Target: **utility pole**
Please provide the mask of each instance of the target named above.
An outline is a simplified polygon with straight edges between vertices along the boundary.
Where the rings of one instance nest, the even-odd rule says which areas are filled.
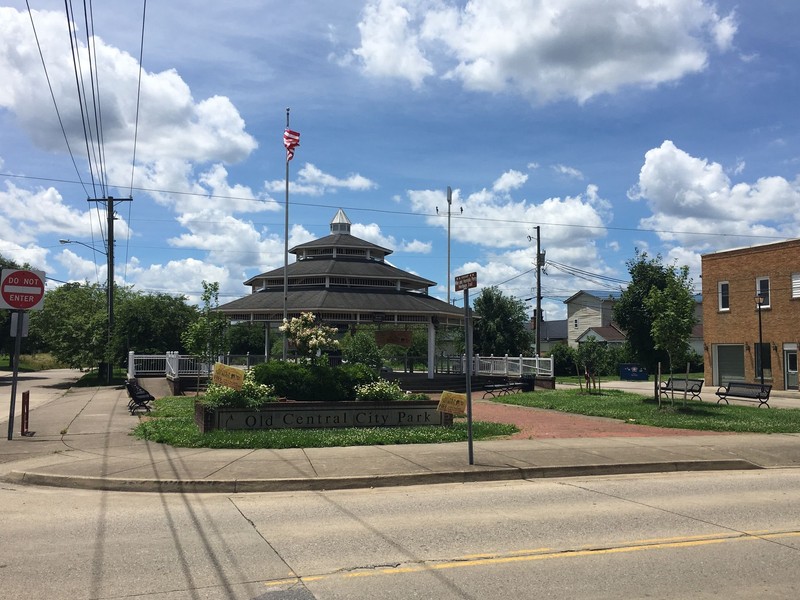
[[[541,276],[542,270],[545,265],[545,252],[541,252],[541,235],[540,226],[536,226],[536,259],[535,263],[536,273],[536,306],[534,310],[535,348],[535,355],[537,359],[539,358],[541,347],[541,325],[542,321],[541,314],[541,302],[542,298],[541,289]],[[532,241],[532,237],[528,235],[528,240]],[[538,361],[537,362],[537,373],[538,371]]]
[[[451,273],[451,260],[450,237],[452,194],[451,186],[447,186],[448,219],[448,232],[447,255],[447,303],[450,304],[450,291],[452,286],[450,277]]]
[[[540,226],[536,226],[536,239],[537,243],[536,258],[536,304],[535,327],[535,352],[538,359],[541,347],[541,325],[542,321],[541,316],[541,302],[542,298],[541,291],[541,272],[545,262],[545,254],[541,250],[541,245]]]
[[[111,385],[113,378],[113,361],[111,355],[111,348],[114,326],[114,222],[114,201],[132,201],[132,198],[115,199],[112,195],[106,198],[100,199],[88,199],[89,202],[105,202],[107,214],[107,298],[107,342],[105,355],[106,371],[106,384]]]

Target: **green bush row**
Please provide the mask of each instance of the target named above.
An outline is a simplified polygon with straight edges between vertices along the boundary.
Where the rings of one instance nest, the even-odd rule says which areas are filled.
[[[373,369],[363,364],[346,364],[335,367],[317,364],[301,364],[275,361],[261,364],[253,367],[253,378],[258,383],[273,387],[275,395],[301,401],[356,401],[356,387],[377,381],[379,376]]]

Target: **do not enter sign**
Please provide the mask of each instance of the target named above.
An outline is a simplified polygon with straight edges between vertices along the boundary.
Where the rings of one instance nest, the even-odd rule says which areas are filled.
[[[44,294],[44,285],[45,273],[40,271],[4,269],[0,278],[0,308],[16,310],[38,310],[42,309]]]

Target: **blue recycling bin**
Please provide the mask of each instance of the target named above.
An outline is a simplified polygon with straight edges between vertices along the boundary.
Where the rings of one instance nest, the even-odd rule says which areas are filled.
[[[632,363],[624,363],[620,365],[620,379],[631,381],[646,381],[648,378],[648,374],[646,368],[638,364]]]

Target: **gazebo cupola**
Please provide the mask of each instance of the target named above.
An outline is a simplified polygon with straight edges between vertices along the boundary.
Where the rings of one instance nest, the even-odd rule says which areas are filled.
[[[330,224],[330,230],[331,234],[351,234],[351,222],[340,207]]]

